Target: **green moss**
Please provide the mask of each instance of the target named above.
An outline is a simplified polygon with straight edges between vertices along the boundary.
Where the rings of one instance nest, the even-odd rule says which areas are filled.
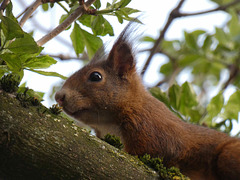
[[[123,144],[121,143],[120,138],[114,135],[106,134],[108,135],[105,135],[103,140],[113,146],[119,149],[122,149],[123,148]]]
[[[49,108],[50,112],[56,115],[58,115],[62,112],[62,108],[57,104],[53,104],[52,107]]]
[[[147,154],[138,158],[145,164],[159,173],[160,177],[166,180],[188,180],[190,179],[182,174],[181,173],[179,169],[175,167],[167,168],[163,165],[163,160],[159,158],[151,158],[151,156]]]
[[[32,105],[33,106],[38,106],[42,104],[40,102],[37,98],[33,97],[32,97],[25,93],[18,93],[16,97],[20,102],[23,107],[28,107]]]
[[[18,90],[18,86],[20,82],[20,76],[16,74],[6,74],[8,75],[4,75],[0,80],[0,88],[6,92],[12,93],[17,91]]]

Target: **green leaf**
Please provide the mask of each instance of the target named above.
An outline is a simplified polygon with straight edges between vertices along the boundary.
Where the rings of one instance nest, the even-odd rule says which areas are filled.
[[[214,120],[215,119],[217,118],[223,107],[224,103],[224,99],[222,93],[223,92],[218,92],[220,93],[216,95],[216,96],[212,98],[210,102],[207,106],[207,112],[208,112],[207,114],[202,121],[202,122],[206,123],[209,127],[217,127],[218,125],[218,123],[215,123]]]
[[[42,75],[49,76],[60,77],[60,78],[65,80],[68,78],[58,73],[54,72],[50,72],[44,71],[36,70],[29,68],[27,69],[25,69]]]
[[[96,8],[97,9],[99,9],[101,7],[101,3],[100,0],[96,0],[93,4]]]
[[[229,30],[230,34],[232,37],[237,36],[239,35],[240,29],[239,19],[238,16],[235,11],[231,11],[231,13],[230,13],[232,17],[230,21],[229,22]]]
[[[132,0],[121,0],[119,3],[121,8],[122,8],[128,5],[131,1]]]
[[[4,74],[9,72],[9,69],[7,65],[0,65],[0,79]]]
[[[71,33],[71,38],[73,42],[73,43],[76,47],[74,49],[76,48],[78,51],[75,50],[75,51],[77,55],[77,51],[78,52],[82,53],[81,52],[80,50],[84,51],[84,45],[86,46],[88,54],[90,58],[93,57],[93,56],[102,45],[103,44],[101,39],[80,28],[79,25],[76,25],[77,29],[76,29],[74,34],[72,35]],[[80,49],[81,48],[83,49]]]
[[[194,110],[194,107],[198,104],[196,95],[192,88],[192,86],[187,82],[185,82],[181,87],[177,85],[174,85],[169,88],[169,97],[171,105],[177,110],[187,117],[191,117],[191,121],[199,121],[200,114],[195,118],[190,116],[194,115],[193,114],[197,115],[198,114],[195,108]]]
[[[6,9],[6,16],[8,17],[17,23],[18,23],[18,22],[14,16],[12,12],[13,5],[12,7],[12,2],[10,1],[7,6]]]
[[[27,59],[23,65],[25,67],[36,69],[41,69],[50,67],[52,64],[56,64],[57,62],[56,60],[51,57],[47,56],[49,55],[46,55],[38,57],[30,58],[28,60]]]
[[[237,90],[236,92],[231,95],[227,103],[224,107],[224,111],[223,116],[224,119],[233,119],[238,120],[238,115],[240,111],[240,90]]]
[[[147,36],[143,36],[145,37],[141,38],[141,41],[148,42],[155,42],[156,41],[153,37]]]
[[[181,59],[180,57],[178,64],[179,62],[179,66],[184,67],[191,65],[193,62],[197,61],[200,57],[200,55],[196,54],[188,54],[184,55]]]
[[[42,4],[42,8],[44,11],[48,11],[49,7],[47,3],[43,3],[45,4]]]
[[[197,101],[197,97],[191,85],[187,82],[185,82],[181,87],[182,91],[181,92],[181,105],[183,108],[186,107],[192,107],[197,105],[198,104]]]
[[[191,123],[195,123],[198,124],[200,119],[201,119],[202,115],[200,114],[199,110],[192,109],[188,108],[190,109],[186,109],[187,115],[188,116],[190,117],[190,121]]]
[[[1,29],[2,29],[4,34],[6,38],[6,40],[11,40],[15,38],[19,38],[24,37],[24,33],[20,26],[19,26],[17,22],[16,22],[10,18],[8,17],[0,16],[1,21],[2,19],[1,25]]]
[[[82,31],[80,27],[76,22],[74,25],[74,26],[73,30],[70,36],[72,41],[73,46],[77,56],[84,51],[84,49],[85,43],[83,38],[82,35],[81,31]]]
[[[123,23],[123,19],[121,15],[117,12],[115,12],[115,14],[120,24],[121,23],[122,24]]]
[[[128,15],[139,12],[141,11],[139,10],[127,7],[123,7],[125,8],[121,8],[121,12],[123,12]]]
[[[204,51],[210,51],[210,47],[211,47],[213,41],[212,40],[212,36],[208,35],[205,37],[205,38],[202,48]]]
[[[214,97],[212,98],[210,102],[207,106],[207,109],[208,113],[211,117],[212,118],[216,116],[220,113],[222,109],[224,104],[224,100],[222,92],[218,92],[220,93],[218,94]]]
[[[11,53],[4,53],[6,54],[1,54],[0,57],[2,59],[5,61],[8,67],[11,71],[17,72],[21,70],[22,66],[21,61],[18,55]]]
[[[156,88],[151,88],[150,91],[151,94],[156,98],[165,104],[168,108],[172,109],[170,103],[169,99],[166,94],[167,93],[164,93],[160,88],[154,87]]]
[[[92,19],[94,19],[94,17],[87,14],[84,14],[78,19],[80,23],[88,27],[91,27],[92,25]]]
[[[110,24],[102,15],[98,15],[93,21],[92,24],[92,28],[94,35],[99,35],[104,36],[108,34],[111,36],[113,36],[114,35],[112,26]]]
[[[31,53],[29,54],[37,53],[39,51],[39,47],[32,37],[32,36],[27,33],[24,33],[24,37],[22,38],[18,38],[10,44],[7,48],[8,49],[13,52],[15,53],[22,54]]]
[[[171,105],[177,110],[179,109],[180,104],[181,90],[180,86],[179,86],[175,84],[171,86],[168,91],[168,95],[170,100]]]
[[[188,46],[189,47],[192,49],[197,50],[198,48],[197,42],[196,41],[194,37],[191,33],[184,32],[184,36],[185,36],[186,43]]]
[[[161,66],[160,70],[160,74],[161,73],[167,76],[171,74],[172,74],[173,70],[172,63],[170,62],[167,63]]]
[[[25,83],[23,84],[19,87],[17,92],[20,93],[25,93],[31,97],[37,98],[40,102],[41,101],[43,100],[43,97],[45,93],[37,91],[35,91],[24,86],[27,84]]]
[[[100,47],[102,47],[103,44],[101,39],[100,38],[93,35],[84,30],[82,30],[82,33],[85,43],[89,57],[92,58],[93,56],[97,51]]]
[[[218,41],[220,44],[226,45],[229,41],[230,40],[228,36],[223,30],[222,28],[215,28],[216,34],[215,32],[215,37]]]
[[[63,21],[70,15],[66,14],[63,14],[60,19],[59,22],[59,24],[63,23]],[[71,28],[71,25],[70,25],[64,30],[67,30]]]

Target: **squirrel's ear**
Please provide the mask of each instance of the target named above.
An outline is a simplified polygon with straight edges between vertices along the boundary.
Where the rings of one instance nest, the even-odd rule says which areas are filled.
[[[117,72],[119,76],[123,76],[130,73],[134,70],[135,70],[135,63],[131,48],[129,44],[125,42],[116,42],[111,50],[107,60],[107,64]]]

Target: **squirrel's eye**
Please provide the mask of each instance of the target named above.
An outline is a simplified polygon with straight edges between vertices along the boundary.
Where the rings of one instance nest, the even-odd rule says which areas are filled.
[[[89,77],[89,80],[93,82],[98,82],[102,80],[102,75],[98,72],[92,72]]]

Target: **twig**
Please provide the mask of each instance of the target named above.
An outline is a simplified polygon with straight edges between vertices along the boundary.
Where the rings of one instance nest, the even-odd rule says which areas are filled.
[[[28,6],[25,10],[18,15],[17,14],[16,19],[20,18],[28,9],[29,8]]]
[[[232,64],[229,68],[230,70],[230,74],[228,79],[224,84],[222,88],[222,91],[226,89],[227,89],[227,88],[230,84],[237,76],[239,73],[239,66],[238,68],[239,64],[237,62],[236,64]]]
[[[64,1],[62,0],[41,0],[43,4],[46,3],[55,3],[60,1]]]
[[[29,20],[29,18],[32,14],[42,3],[42,1],[40,0],[36,0],[27,10],[23,17],[22,18],[19,23],[19,24],[22,28],[23,26],[27,20],[28,18]]]
[[[59,2],[56,3],[67,13],[69,13],[69,11],[64,7],[66,6],[61,5],[63,4]]]
[[[158,87],[165,83],[169,81],[169,79],[171,78],[167,77],[157,83],[154,87]]]
[[[225,10],[230,7],[238,3],[240,3],[240,0],[237,0],[233,1],[224,5],[218,7],[213,9],[199,12],[191,13],[179,13],[179,16],[182,17],[191,16],[205,14],[221,10]]]
[[[39,40],[37,42],[38,45],[41,46],[59,34],[63,31],[73,22],[78,18],[85,12],[85,7],[86,7],[87,9],[93,2],[94,4],[95,0],[88,0],[85,4],[85,6],[80,6],[71,14],[59,25],[49,33],[43,37]]]
[[[3,13],[3,12],[7,6],[9,4],[10,0],[3,0],[3,1],[0,6],[0,11],[2,15]]]
[[[35,28],[36,26],[36,28],[44,33],[48,33],[49,31],[49,29],[48,29],[41,24],[38,23],[40,22],[33,20],[35,19],[31,19],[31,23],[32,23]],[[66,46],[70,47],[71,48],[72,48],[72,44],[68,41],[60,36],[57,36],[55,39],[60,42]]]
[[[47,54],[49,56],[54,58],[58,58],[63,61],[68,60],[73,60],[71,59],[78,60],[82,60],[83,61],[88,59],[87,55],[86,54],[82,54],[84,55],[80,57],[75,57],[67,55],[62,54],[56,55],[51,54]],[[39,55],[46,55],[46,54],[42,54],[42,53]]]
[[[141,72],[141,74],[143,77],[150,63],[152,58],[157,51],[158,47],[164,38],[165,34],[167,31],[173,20],[178,17],[179,11],[179,10],[184,2],[186,0],[180,0],[180,1],[176,8],[173,9],[170,14],[167,22],[160,34],[159,38],[156,41],[146,62]]]

